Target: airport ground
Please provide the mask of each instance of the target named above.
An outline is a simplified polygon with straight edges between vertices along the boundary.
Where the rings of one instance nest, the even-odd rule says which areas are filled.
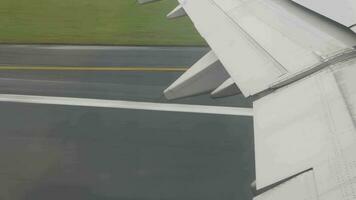
[[[0,103],[1,138],[0,143],[0,199],[62,200],[67,199],[86,200],[90,199],[147,200],[182,200],[195,199],[214,200],[251,199],[249,184],[254,178],[253,147],[253,134],[252,119],[243,117],[127,110],[117,109],[25,104],[15,103]],[[0,93],[82,97],[157,102],[167,102],[162,95],[162,91],[180,75],[184,70],[208,50],[204,48],[180,47],[137,47],[23,46],[1,45],[0,50]],[[203,96],[173,101],[178,103],[238,106],[251,106],[242,96],[212,100],[207,94]],[[121,70],[128,67],[132,70]]]
[[[154,4],[140,5],[134,0],[107,0],[103,1],[93,0],[27,0],[0,0],[0,43],[25,43],[78,44],[137,45],[200,45],[205,44],[195,30],[188,18],[182,18],[174,20],[167,20],[165,16],[178,4],[175,0],[160,1]]]

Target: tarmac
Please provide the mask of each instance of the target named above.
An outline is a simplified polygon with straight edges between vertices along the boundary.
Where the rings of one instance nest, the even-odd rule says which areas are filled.
[[[88,200],[94,199],[113,200],[198,200],[230,200],[235,199],[248,200],[252,198],[249,187],[254,178],[253,126],[252,118],[220,115],[196,114],[71,106],[63,105],[43,105],[0,102],[1,137],[0,144],[0,153],[2,160],[0,164],[0,199],[61,200],[65,199]],[[13,94],[73,97],[170,103],[251,107],[250,102],[239,96],[213,100],[206,95],[173,101],[166,101],[161,92],[209,49],[199,47],[152,47],[78,46],[0,45],[0,94]],[[70,70],[66,67],[81,67]],[[43,68],[25,68],[39,66]]]

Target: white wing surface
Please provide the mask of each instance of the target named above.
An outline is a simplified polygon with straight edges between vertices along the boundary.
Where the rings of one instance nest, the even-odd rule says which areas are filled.
[[[288,199],[303,200],[347,200],[356,199],[356,53],[355,47],[356,43],[355,25],[356,23],[355,0],[178,0],[179,5],[175,12],[183,13],[189,16],[197,29],[227,72],[229,78],[222,83],[221,77],[214,86],[218,89],[206,88],[204,92],[228,91],[227,88],[233,88],[231,94],[236,94],[238,90],[253,101],[255,136],[256,178],[257,200],[283,200]],[[199,86],[214,79],[195,76],[191,74],[203,75],[199,72],[195,73],[190,70],[179,81],[181,85],[188,84],[183,88],[175,87],[169,91],[178,94],[174,98],[201,93],[202,91],[189,90],[191,79],[184,81],[184,77],[194,77],[201,80]],[[211,78],[217,72],[207,74]]]
[[[341,24],[350,28],[355,32],[356,32],[356,1],[352,0],[293,0],[293,1],[314,11],[335,21]]]
[[[356,170],[356,141],[355,118],[353,114],[355,110],[356,83],[354,78],[356,74],[356,60],[352,59],[332,65],[314,74],[278,90],[255,101],[254,105],[255,117],[255,140],[257,188],[260,189],[284,180],[310,168],[315,178],[315,184],[318,189],[318,199],[338,199],[343,200],[356,198],[353,194],[355,190]],[[289,185],[288,181],[283,185]]]
[[[297,73],[310,67],[322,63],[326,59],[344,52],[356,45],[356,36],[345,27],[337,26],[331,20],[327,20],[312,12],[288,0],[179,0],[180,6],[184,8],[198,30],[207,42],[245,96],[252,96],[267,89],[276,82],[288,76],[292,76]]]

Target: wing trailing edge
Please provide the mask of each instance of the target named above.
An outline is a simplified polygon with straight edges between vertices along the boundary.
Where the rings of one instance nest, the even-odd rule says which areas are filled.
[[[254,198],[254,200],[315,199],[354,199],[355,161],[356,142],[355,129],[356,110],[354,104],[356,98],[355,75],[356,58],[347,52],[356,50],[356,0],[291,0],[178,0],[202,36],[214,52],[216,59],[222,63],[229,76],[220,83],[212,93],[225,92],[236,83],[246,97],[252,96],[253,104],[256,171],[256,190],[271,188]],[[211,84],[208,79],[200,79],[213,75],[204,70],[208,66],[194,67],[178,80],[176,85],[169,87],[176,97],[182,97],[207,91],[205,83]]]
[[[316,65],[323,63],[325,59],[329,58],[356,45],[356,35],[343,26],[337,26],[328,19],[322,17],[291,1],[277,0],[254,0],[250,1],[234,0],[178,0],[194,24],[198,31],[210,46],[232,78],[246,97],[253,96],[270,89],[270,86],[287,76],[292,75]]]

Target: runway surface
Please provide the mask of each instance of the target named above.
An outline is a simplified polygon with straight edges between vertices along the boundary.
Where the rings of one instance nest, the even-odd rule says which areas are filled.
[[[19,65],[36,65],[79,66],[147,66],[185,66],[190,65],[196,61],[196,59],[200,57],[209,50],[204,47],[149,47],[101,46],[70,46],[66,45],[62,46],[34,45],[0,45],[0,64]]]
[[[95,108],[59,105],[42,105],[1,102],[0,107],[1,136],[0,145],[0,199],[29,199],[34,200],[49,199],[54,200],[59,199],[150,200],[163,199],[168,200],[197,199],[212,200],[251,199],[249,184],[254,179],[253,148],[253,130],[251,118],[219,115],[195,114],[104,108]],[[168,71],[164,68],[188,67],[208,50],[204,48],[162,47],[106,47],[64,46],[16,46],[0,45],[0,66],[24,66],[61,67],[57,70],[42,69],[36,70],[10,69],[0,68],[0,93],[106,99],[171,103],[163,98],[162,91],[181,74],[181,70]],[[214,100],[203,94],[203,96],[173,101],[174,103],[249,107],[250,103],[240,96]],[[118,70],[66,70],[61,68],[69,66],[98,67],[96,68],[113,67]],[[162,70],[143,70],[136,67],[155,68]],[[119,70],[124,67],[134,67],[138,70]]]

